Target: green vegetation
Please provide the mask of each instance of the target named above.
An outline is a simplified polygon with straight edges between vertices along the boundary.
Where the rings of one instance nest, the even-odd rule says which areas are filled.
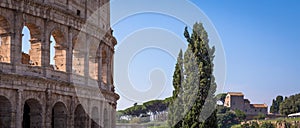
[[[239,110],[233,111],[230,110],[226,107],[220,105],[220,106],[217,107],[218,126],[220,128],[229,128],[236,125],[241,123],[241,122],[245,120],[246,116],[244,112]]]
[[[274,128],[278,127],[285,128],[298,128],[300,126],[299,124],[300,118],[275,118],[277,119],[265,120],[257,120],[249,121],[246,123],[234,125],[230,128]]]
[[[262,120],[266,118],[266,115],[262,113],[258,113],[258,115],[253,118],[257,120]]]
[[[280,104],[283,102],[283,96],[277,96],[276,99],[273,99],[272,104],[270,108],[270,112],[273,113],[277,113],[275,114],[279,113]]]
[[[300,94],[296,94],[284,99],[284,100],[280,105],[280,113],[284,115],[288,115],[288,114],[300,112]]]
[[[207,33],[201,23],[195,23],[193,27],[193,31],[191,35],[190,35],[186,26],[185,30],[184,35],[187,40],[188,44],[188,49],[185,51],[183,59],[182,56],[182,52],[180,52],[178,57],[173,78],[173,85],[175,89],[173,93],[172,100],[172,106],[169,111],[168,122],[169,127],[173,127],[177,128],[181,127],[192,128],[198,128],[217,127],[217,122],[216,111],[214,107],[216,103],[214,95],[216,87],[215,79],[213,75],[213,62],[215,49],[214,47],[210,48],[208,42],[209,42]],[[205,107],[206,105],[211,107]]]
[[[217,94],[216,97],[217,100],[222,102],[224,104],[226,96],[227,96],[227,93],[219,93],[221,94]]]
[[[180,52],[178,56],[173,77],[173,85],[174,89],[173,94],[171,101],[172,106],[171,104],[169,107],[168,114],[168,121],[169,126],[180,127],[182,123],[181,119],[182,119],[181,113],[183,113],[183,107],[181,106],[182,102],[181,98],[178,98],[179,93],[181,92],[183,76],[183,56],[182,50],[180,50]]]
[[[168,107],[169,101],[170,103],[170,98],[167,98],[163,100],[154,100],[143,103],[142,105],[137,105],[135,102],[134,106],[131,107],[124,110],[119,110],[116,115],[119,120],[121,116],[124,116],[137,117],[143,114],[147,114],[147,113],[151,112],[155,114],[159,112],[161,112],[166,111],[166,110]]]

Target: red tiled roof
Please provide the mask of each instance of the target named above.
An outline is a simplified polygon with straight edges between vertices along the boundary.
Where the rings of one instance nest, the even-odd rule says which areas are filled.
[[[257,108],[266,108],[269,107],[265,104],[251,104],[252,107]]]
[[[243,96],[245,95],[241,92],[228,92],[229,95],[234,96]]]

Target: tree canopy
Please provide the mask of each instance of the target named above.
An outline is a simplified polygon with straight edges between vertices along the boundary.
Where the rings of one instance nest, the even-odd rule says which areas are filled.
[[[281,114],[286,115],[294,113],[300,112],[300,94],[296,94],[284,99],[284,100],[280,105],[279,109]]]
[[[273,113],[279,113],[280,105],[283,101],[283,96],[280,96],[280,95],[275,98],[277,99],[273,99],[272,104],[270,108],[270,112]]]

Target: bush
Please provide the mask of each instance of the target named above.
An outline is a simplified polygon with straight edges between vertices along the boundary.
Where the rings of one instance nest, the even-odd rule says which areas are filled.
[[[254,117],[254,119],[261,120],[265,119],[266,117],[266,115],[262,113],[259,113],[258,115]]]
[[[275,128],[275,126],[270,122],[263,122],[260,128]]]

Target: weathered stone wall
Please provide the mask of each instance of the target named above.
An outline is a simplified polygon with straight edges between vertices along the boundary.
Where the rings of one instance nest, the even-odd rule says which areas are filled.
[[[0,2],[0,105],[0,126],[6,128],[36,127],[51,128],[51,127],[60,128],[87,127],[85,128],[115,127],[115,120],[116,102],[119,97],[114,91],[113,78],[112,71],[114,48],[116,41],[111,32],[109,20],[109,6],[102,6],[110,2],[106,0],[2,0]],[[30,50],[28,55],[22,54],[22,39],[23,35],[22,31],[25,26],[30,30]],[[55,63],[54,68],[50,64],[50,40],[51,34],[54,38],[56,43],[54,57]],[[88,22],[91,15],[93,19],[97,19],[92,22]],[[99,7],[101,11],[94,13]]]

